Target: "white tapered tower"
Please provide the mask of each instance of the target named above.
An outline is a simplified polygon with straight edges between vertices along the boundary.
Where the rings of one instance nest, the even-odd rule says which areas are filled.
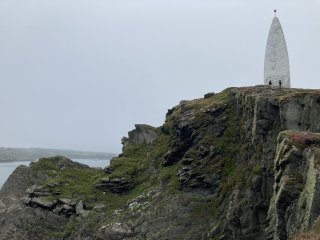
[[[272,86],[279,86],[279,81],[281,81],[283,87],[289,88],[291,84],[290,83],[290,70],[288,53],[285,39],[283,31],[279,20],[276,14],[276,9],[275,12],[275,16],[273,19],[269,33],[266,49],[264,67],[264,84],[268,86],[271,80]]]

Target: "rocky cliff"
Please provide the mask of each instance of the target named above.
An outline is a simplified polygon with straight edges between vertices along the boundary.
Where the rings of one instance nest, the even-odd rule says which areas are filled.
[[[42,159],[28,167],[19,167],[10,177],[0,192],[0,239],[108,239],[112,240],[165,239],[228,239],[233,240],[268,239],[272,240],[297,239],[312,235],[316,239],[320,226],[318,219],[320,212],[319,198],[320,140],[320,91],[316,90],[270,88],[266,86],[243,88],[230,88],[218,94],[209,94],[204,98],[183,102],[168,111],[164,125],[158,128],[138,124],[135,130],[130,132],[129,138],[124,138],[123,153],[112,160],[110,166],[103,171],[74,163],[70,160],[62,157]]]

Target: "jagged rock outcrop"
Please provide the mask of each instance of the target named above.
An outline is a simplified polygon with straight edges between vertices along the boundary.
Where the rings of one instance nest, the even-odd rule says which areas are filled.
[[[45,159],[28,167],[19,167],[6,183],[0,193],[0,239],[12,239],[26,236],[30,239],[132,239],[162,239],[279,240],[288,239],[303,232],[319,228],[319,175],[320,91],[316,90],[290,89],[261,86],[242,88],[230,88],[221,93],[208,95],[204,98],[183,102],[168,111],[165,124],[159,128],[138,127],[130,133],[122,153],[111,161],[110,166],[103,170],[93,169],[73,163],[69,160],[59,158]]]
[[[132,182],[131,180],[127,180],[123,178],[111,178],[105,177],[107,178],[102,178],[100,183],[96,185],[97,188],[102,190],[105,192],[110,192],[114,193],[121,194],[127,193],[131,188],[132,190]]]
[[[159,130],[149,125],[145,124],[135,124],[135,129],[129,132],[128,134],[128,138],[124,137],[122,140],[122,144],[125,146],[130,143],[134,143],[138,144],[143,143],[147,143],[147,144],[151,143],[157,138],[159,134]]]

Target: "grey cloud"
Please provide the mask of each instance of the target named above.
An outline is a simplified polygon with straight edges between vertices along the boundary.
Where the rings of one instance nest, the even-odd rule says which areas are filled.
[[[263,64],[266,41],[273,14],[273,9],[277,7],[287,42],[291,67],[292,87],[319,88],[318,60],[320,55],[318,44],[320,40],[320,28],[319,1],[279,0],[265,0],[261,1],[245,0],[214,1],[150,0],[104,0],[54,0],[0,0],[0,103],[1,109],[0,146],[68,148],[120,152],[120,139],[137,123],[146,123],[157,126],[163,123],[166,110],[176,104],[182,99],[192,99],[202,96],[205,92],[220,91],[226,87],[235,86],[254,85],[263,83]]]

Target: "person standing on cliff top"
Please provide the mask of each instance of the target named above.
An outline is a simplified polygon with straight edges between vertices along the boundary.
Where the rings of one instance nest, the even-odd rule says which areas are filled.
[[[279,80],[279,85],[281,89],[282,83],[282,82],[283,81]]]
[[[273,81],[269,80],[269,86],[272,86],[272,82]]]

